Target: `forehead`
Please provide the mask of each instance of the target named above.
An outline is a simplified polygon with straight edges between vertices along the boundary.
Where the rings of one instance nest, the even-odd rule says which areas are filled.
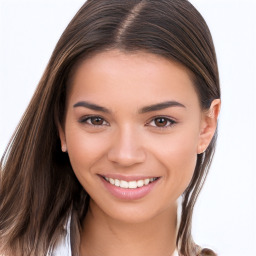
[[[189,71],[181,65],[166,59],[160,56],[143,52],[129,53],[125,53],[118,50],[112,50],[96,54],[80,63],[74,72],[68,97],[69,99],[82,100],[85,98],[88,100],[99,100],[104,102],[116,100],[122,103],[136,102],[149,101],[155,101],[158,99],[162,101],[173,100],[188,101],[187,104],[193,104],[198,103],[198,98]]]

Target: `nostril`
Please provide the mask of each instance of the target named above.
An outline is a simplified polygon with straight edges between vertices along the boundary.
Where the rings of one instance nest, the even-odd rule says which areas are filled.
[[[113,150],[108,153],[108,160],[115,163],[120,164],[118,165],[129,166],[135,164],[144,162],[146,158],[146,156],[145,152],[141,151],[142,152],[127,152],[115,151]]]
[[[137,157],[136,158],[134,157],[125,157],[121,156],[123,157],[109,157],[109,159],[110,161],[122,166],[130,166],[135,164],[142,163],[143,161],[142,157],[141,159]]]

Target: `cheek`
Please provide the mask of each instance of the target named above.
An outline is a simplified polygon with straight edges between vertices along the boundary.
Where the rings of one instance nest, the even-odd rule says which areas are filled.
[[[182,167],[189,166],[186,168],[191,169],[191,165],[194,166],[196,160],[197,152],[197,148],[198,138],[195,133],[187,133],[183,133],[177,134],[160,137],[160,136],[153,142],[151,144],[151,149],[160,161],[166,166],[172,166],[176,169],[178,166]]]
[[[189,184],[192,178],[195,169],[197,158],[197,140],[195,134],[188,134],[184,133],[178,136],[171,136],[162,140],[158,140],[159,145],[155,145],[154,154],[162,166],[165,171],[164,178],[168,184],[168,191],[171,190],[173,195],[174,199],[179,197],[185,190]]]
[[[107,144],[101,142],[105,141],[99,134],[86,134],[82,129],[78,129],[71,126],[72,127],[67,127],[66,132],[66,139],[69,157],[72,166],[74,171],[78,177],[88,175],[93,167],[95,163],[97,163],[104,155],[106,150],[103,146]]]

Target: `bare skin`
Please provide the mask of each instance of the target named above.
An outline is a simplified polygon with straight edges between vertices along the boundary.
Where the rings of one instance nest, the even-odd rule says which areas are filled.
[[[159,255],[166,256],[171,256],[175,248],[176,227],[175,206],[174,209],[170,209],[150,220],[150,223],[146,221],[142,223],[126,223],[114,220],[109,220],[109,218],[105,218],[103,219],[100,217],[101,213],[97,213],[90,211],[85,220],[84,225],[84,230],[81,239],[82,239],[81,246],[81,255],[107,255],[116,256],[120,255],[151,256]]]
[[[216,128],[220,104],[220,100],[214,100],[209,111],[205,112],[201,110],[198,97],[188,71],[182,66],[155,55],[147,53],[139,52],[132,54],[113,50],[98,54],[84,61],[77,69],[71,82],[71,88],[68,95],[65,127],[59,127],[59,131],[63,150],[68,152],[73,169],[79,181],[91,197],[89,211],[84,221],[81,239],[80,254],[88,256],[157,256],[161,255],[171,256],[175,248],[176,234],[177,200],[187,187],[192,177],[196,163],[197,155],[205,150],[209,144]],[[111,184],[109,178],[127,181],[136,181],[143,179],[154,178],[152,189],[144,195],[138,198],[136,194],[130,197],[125,196],[128,188],[123,189],[124,193],[112,193],[116,186]]]

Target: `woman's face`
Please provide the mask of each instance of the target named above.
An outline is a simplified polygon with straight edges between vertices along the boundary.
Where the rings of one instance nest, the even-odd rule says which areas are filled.
[[[114,50],[104,52],[85,60],[77,69],[72,80],[67,102],[67,109],[64,130],[60,129],[60,135],[63,147],[67,149],[74,172],[81,184],[91,197],[90,207],[112,218],[129,222],[135,222],[147,220],[169,209],[174,205],[176,200],[184,191],[190,182],[196,165],[197,155],[202,149],[204,142],[202,131],[206,126],[206,119],[200,108],[198,97],[187,71],[182,66],[155,55],[141,52],[132,54]]]

